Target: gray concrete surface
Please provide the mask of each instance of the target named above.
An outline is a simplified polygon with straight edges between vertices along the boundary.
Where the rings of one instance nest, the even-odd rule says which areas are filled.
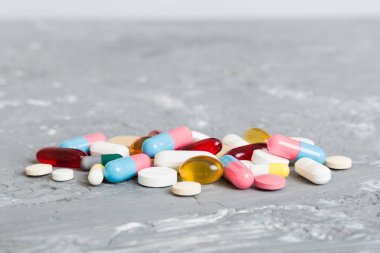
[[[380,252],[380,146],[379,142],[380,104],[380,24],[378,20],[356,21],[330,21],[278,21],[190,23],[57,22],[0,22],[0,181],[0,252],[7,252],[232,252]],[[67,138],[100,130],[109,136],[129,134],[143,135],[153,129],[167,129],[183,124],[212,136],[221,137],[228,133],[242,134],[248,127],[263,127],[270,132],[310,138],[326,149],[328,154],[343,154],[353,158],[355,165],[348,171],[333,171],[333,178],[327,185],[317,186],[292,173],[288,178],[286,189],[276,192],[254,190],[239,191],[223,180],[205,187],[199,196],[187,198],[174,197],[168,188],[154,189],[140,187],[135,180],[115,185],[105,183],[98,187],[88,186],[85,172],[76,171],[74,180],[61,183],[52,181],[50,177],[29,178],[24,175],[24,167],[34,162],[35,152],[42,147],[55,145]]]

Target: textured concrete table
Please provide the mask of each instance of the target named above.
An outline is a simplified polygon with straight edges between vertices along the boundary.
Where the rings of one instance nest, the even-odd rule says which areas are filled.
[[[0,252],[127,252],[208,252],[212,251],[239,252],[379,252],[380,242],[380,114],[380,21],[266,21],[231,23],[163,23],[81,22],[0,22],[0,179]],[[144,135],[153,129],[167,129],[180,125],[187,125],[217,138],[229,133],[241,134],[249,127],[263,127],[270,132],[312,138],[330,154],[344,154],[354,159],[355,167],[346,171],[333,171],[333,179],[325,186],[315,186],[294,173],[288,178],[286,189],[276,192],[254,190],[239,191],[223,180],[204,187],[200,196],[185,198],[173,196],[168,188],[154,189],[140,187],[135,180],[115,185],[105,183],[98,187],[88,186],[86,172],[76,171],[74,180],[60,183],[52,181],[50,177],[29,178],[24,175],[24,167],[34,162],[35,152],[41,147],[55,145],[67,138],[100,130],[109,136],[129,134]]]

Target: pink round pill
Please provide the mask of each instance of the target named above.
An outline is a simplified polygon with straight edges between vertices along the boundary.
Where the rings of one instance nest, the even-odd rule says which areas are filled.
[[[286,182],[285,178],[277,175],[271,174],[265,174],[263,175],[262,175],[255,177],[254,183],[257,188],[265,190],[278,190],[283,188],[286,186]]]

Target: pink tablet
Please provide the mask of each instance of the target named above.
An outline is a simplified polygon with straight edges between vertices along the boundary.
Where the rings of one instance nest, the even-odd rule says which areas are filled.
[[[255,177],[254,183],[257,188],[265,190],[278,190],[283,188],[286,186],[286,182],[285,178],[277,175],[271,174],[265,174]]]

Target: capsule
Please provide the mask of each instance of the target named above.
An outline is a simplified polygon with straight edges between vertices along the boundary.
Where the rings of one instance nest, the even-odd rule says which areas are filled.
[[[97,132],[98,133],[93,133],[88,135],[77,137],[67,140],[63,141],[60,145],[61,148],[69,148],[78,149],[83,151],[87,153],[89,153],[90,146],[95,142],[100,141],[106,141],[106,137],[104,134]]]
[[[314,183],[315,184],[324,184],[331,180],[331,170],[327,167],[309,158],[300,158],[295,164],[295,169],[296,173]]]
[[[265,130],[258,128],[250,128],[244,133],[243,138],[248,142],[252,144],[255,143],[261,143],[266,142],[266,140],[270,138],[270,136]]]
[[[48,147],[39,150],[36,155],[36,159],[41,163],[48,164],[50,164],[56,167],[77,168],[81,168],[81,161],[83,157],[87,156],[87,155],[84,151],[77,149],[66,148],[54,147]]]
[[[223,166],[220,161],[214,158],[206,156],[199,156],[188,159],[184,162],[179,169],[180,178],[184,181],[192,181],[197,182],[203,184],[209,184],[214,182],[218,180],[223,174]]]
[[[150,157],[145,154],[138,154],[129,157],[125,157],[108,162],[105,166],[104,171],[104,176],[106,180],[112,183],[117,183],[128,180],[136,176],[138,171],[145,168],[151,167],[152,163]]]
[[[111,143],[105,142],[95,142],[91,145],[90,150],[91,155],[96,156],[108,154],[119,154],[124,157],[127,156],[129,156],[129,150],[126,146],[118,144]]]
[[[152,137],[161,133],[161,131],[157,130],[153,130],[149,132],[148,136],[151,137]]]
[[[254,176],[254,177],[266,174],[270,174],[277,175],[284,177],[286,177],[289,175],[290,171],[289,167],[287,164],[281,163],[271,163],[267,164],[252,164],[249,168],[252,172]]]
[[[245,146],[249,144],[248,142],[239,136],[235,134],[228,134],[222,139],[222,143],[232,148],[236,148],[241,146]]]
[[[144,141],[142,148],[143,153],[147,154],[152,158],[159,152],[165,150],[173,150],[182,148],[192,143],[192,134],[191,130],[187,127],[179,127],[169,131],[163,132]]]
[[[268,148],[266,143],[254,143],[256,144],[251,144],[239,147],[232,149],[225,154],[230,155],[234,157],[239,160],[251,160],[253,152],[258,149]]]
[[[209,136],[205,134],[198,131],[192,130],[192,141],[193,143],[198,141],[210,138]]]
[[[254,177],[252,171],[250,170],[236,158],[230,155],[224,155],[224,156],[220,158],[220,160],[224,167],[224,177],[229,181],[237,188],[242,190],[250,188],[253,185],[254,181]]]
[[[105,165],[109,162],[120,158],[123,157],[119,154],[103,154],[105,155],[95,156],[86,156],[82,158],[81,163],[81,168],[86,171],[90,170],[93,165],[98,164]]]
[[[154,165],[157,167],[167,167],[178,170],[179,167],[187,160],[193,157],[200,156],[209,156],[216,159],[215,155],[205,151],[197,151],[175,150],[166,150],[160,152],[155,156],[154,161]]]
[[[142,146],[145,140],[150,139],[148,138],[152,138],[149,136],[145,136],[143,137],[142,137],[133,142],[130,147],[130,154],[133,155],[144,153],[142,151]]]
[[[306,157],[310,158],[318,162],[323,164],[325,161],[325,153],[320,147],[302,142],[280,135],[274,135],[268,140],[267,144],[269,152],[275,155],[288,159],[293,160],[297,160],[301,158]]]
[[[107,141],[110,143],[119,144],[125,146],[129,148],[134,142],[140,138],[141,137],[135,136],[116,136],[111,138]]]
[[[182,148],[181,150],[203,151],[205,151],[211,153],[215,155],[221,151],[223,146],[221,141],[219,139],[213,138],[209,138],[207,139],[201,140],[188,145]]]

